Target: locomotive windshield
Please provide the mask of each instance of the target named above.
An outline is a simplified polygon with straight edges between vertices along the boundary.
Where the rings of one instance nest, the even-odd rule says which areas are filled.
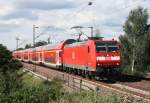
[[[116,46],[112,47],[108,47],[108,52],[116,52],[118,49],[118,47]]]
[[[97,42],[95,43],[96,45],[96,51],[99,52],[116,52],[118,49],[117,42]]]

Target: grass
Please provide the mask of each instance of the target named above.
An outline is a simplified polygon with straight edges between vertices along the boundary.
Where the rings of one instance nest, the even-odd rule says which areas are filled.
[[[34,76],[34,75],[27,73],[27,74],[22,76],[22,80],[24,81],[22,81],[24,85],[35,86],[40,85],[45,81],[39,78]]]
[[[36,86],[43,85],[46,80],[40,79],[42,78],[37,77],[26,71],[23,71],[23,69],[20,69],[18,72],[19,77],[22,79],[23,85],[28,86]]]
[[[21,77],[22,81],[25,86],[29,86],[36,87],[40,85],[48,86],[50,88],[49,95],[50,99],[50,103],[147,103],[142,100],[138,101],[131,97],[126,95],[126,96],[117,95],[117,94],[109,92],[100,92],[98,95],[96,92],[92,91],[88,91],[74,92],[67,92],[67,91],[63,89],[62,85],[62,81],[60,79],[56,78],[51,81],[53,82],[49,82],[40,78],[36,77],[28,72],[23,72],[23,70],[18,71],[18,73]]]
[[[83,92],[69,93],[62,97],[59,101],[55,102],[56,103],[148,103],[148,102],[141,100],[137,100],[131,97],[126,95],[126,96],[117,95],[113,93],[103,93],[97,94],[93,91],[81,91]]]

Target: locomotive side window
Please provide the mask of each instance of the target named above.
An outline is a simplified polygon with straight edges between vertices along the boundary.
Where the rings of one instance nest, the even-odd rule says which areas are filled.
[[[88,45],[88,54],[90,51],[90,49]]]

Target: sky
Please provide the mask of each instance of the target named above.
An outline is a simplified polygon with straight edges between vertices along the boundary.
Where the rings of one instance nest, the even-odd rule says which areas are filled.
[[[33,25],[37,27],[35,31],[36,36],[41,35],[40,37],[35,40],[37,41],[44,40],[46,41],[49,37],[53,43],[62,41],[63,40],[70,38],[77,38],[78,36],[73,34],[79,32],[76,30],[71,28],[75,26],[92,27],[90,26],[94,27],[94,31],[95,31],[99,30],[104,39],[118,39],[119,35],[123,35],[124,34],[123,30],[123,26],[127,18],[130,11],[140,6],[148,10],[148,14],[150,15],[150,0],[0,0],[0,44],[6,45],[9,50],[15,50],[16,48],[16,37],[20,39],[19,42],[19,47],[23,47],[26,45],[24,44],[32,43]],[[83,32],[88,36],[90,36],[90,29],[82,29]],[[89,2],[92,2],[92,5],[88,5]],[[150,23],[150,16],[148,22]],[[83,38],[87,38],[85,37],[83,36]]]

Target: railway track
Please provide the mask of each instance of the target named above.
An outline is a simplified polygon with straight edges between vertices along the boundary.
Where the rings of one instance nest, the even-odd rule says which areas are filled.
[[[94,90],[98,92],[109,91],[111,91],[115,93],[119,93],[119,94],[131,96],[135,98],[144,100],[149,101],[150,101],[150,93],[149,88],[150,90],[150,85],[145,87],[144,84],[145,86],[146,80],[143,85],[141,81],[141,86],[138,88],[134,87],[133,84],[127,83],[128,82],[122,83],[123,82],[115,83],[107,83],[99,81],[93,80],[89,80],[89,79],[78,76],[71,74],[63,72],[58,71],[56,70],[41,66],[37,65],[36,70],[35,72],[33,64],[23,63],[25,70],[29,71],[39,76],[48,80],[51,80],[53,78],[58,77],[62,79],[65,83],[66,85],[75,89],[82,90]],[[148,84],[150,84],[150,81],[147,81]],[[143,89],[142,88],[141,90],[142,86],[144,86]],[[131,85],[132,84],[132,87]]]

